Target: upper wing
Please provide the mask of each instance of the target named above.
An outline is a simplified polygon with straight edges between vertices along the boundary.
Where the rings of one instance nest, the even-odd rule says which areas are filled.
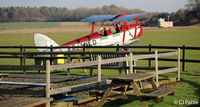
[[[95,15],[91,16],[81,20],[83,22],[101,22],[110,21],[116,17],[118,15]]]
[[[145,13],[139,13],[141,14],[136,14],[124,15],[120,17],[116,17],[121,15],[95,15],[85,18],[80,21],[84,22],[103,22],[110,21],[117,22],[124,21],[128,21],[132,19],[140,16],[144,14]]]
[[[140,16],[144,14],[145,13],[141,13],[139,14],[132,14],[121,17],[114,19],[113,22],[127,21],[131,20],[132,19]]]

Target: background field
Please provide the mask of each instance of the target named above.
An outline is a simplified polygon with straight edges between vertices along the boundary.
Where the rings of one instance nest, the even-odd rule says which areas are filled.
[[[48,36],[57,42],[58,44],[62,44],[69,41],[88,34],[91,28],[90,24],[86,23],[80,23],[74,22],[66,23],[62,23],[56,22],[58,23],[19,23],[0,23],[0,38],[0,46],[17,46],[21,45],[32,46],[34,45],[33,41],[33,37],[34,33],[42,33]],[[145,40],[133,45],[147,45],[151,44],[155,46],[155,45],[168,46],[182,46],[184,45],[189,46],[200,47],[200,26],[194,26],[192,27],[179,27],[163,29],[161,28],[154,28],[150,27],[144,28],[144,34],[141,38]],[[165,97],[165,101],[161,103],[156,103],[148,102],[149,105],[157,107],[164,106],[162,107],[169,106],[193,106],[188,104],[180,105],[174,105],[174,100],[198,100],[200,103],[200,77],[199,73],[200,69],[200,64],[186,63],[186,70],[190,72],[182,72],[181,77],[182,84],[171,87],[177,89],[175,96],[169,96]],[[139,101],[130,100],[126,100],[113,102],[112,106],[119,106],[119,105],[127,107],[134,105],[140,106]],[[200,59],[200,51],[196,51],[186,50],[186,59]],[[17,64],[20,60],[4,59],[0,59],[0,65],[11,64]],[[111,70],[113,71],[104,70],[102,74],[103,77],[117,76],[117,71]],[[84,73],[80,70],[72,70],[72,75],[89,75],[89,73]],[[175,65],[177,64],[172,62],[168,63],[158,61],[161,66],[171,65]],[[137,65],[143,65],[148,63],[143,61],[138,61]],[[20,24],[18,25],[24,27],[13,28],[14,24]],[[177,75],[174,73],[170,73],[169,76],[175,77]],[[13,51],[8,49],[1,49],[0,51]],[[60,72],[55,74],[65,74],[65,70]],[[136,49],[133,51],[141,50],[145,50],[143,49]],[[33,64],[33,61],[29,61],[29,64]],[[31,28],[28,26],[36,26]],[[42,25],[45,27],[38,27]],[[164,75],[162,78],[167,77]],[[35,51],[34,49],[29,51]],[[18,51],[20,50],[13,50]],[[195,105],[198,106],[200,105]]]

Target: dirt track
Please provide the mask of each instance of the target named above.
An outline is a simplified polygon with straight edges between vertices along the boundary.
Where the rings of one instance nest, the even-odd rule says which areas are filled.
[[[14,29],[4,30],[0,30],[0,34],[12,34],[17,33],[21,34],[28,33],[58,33],[73,32],[91,32],[91,26],[57,26],[59,27],[44,28],[40,28],[24,29]],[[143,27],[144,31],[175,31],[180,28],[185,28],[187,27],[182,27],[166,28],[150,27],[144,27],[144,29]],[[95,31],[100,31],[98,30],[100,29],[98,25],[96,28],[95,26]],[[113,27],[108,27],[111,28]]]
[[[6,34],[21,33],[19,34],[24,33],[55,33],[70,32],[90,32],[90,29],[92,28],[88,27],[53,27],[51,28],[41,28],[25,29],[18,29],[4,30],[0,30],[0,34]]]

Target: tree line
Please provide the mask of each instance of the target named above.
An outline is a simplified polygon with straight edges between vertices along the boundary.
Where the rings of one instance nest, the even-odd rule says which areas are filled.
[[[139,9],[128,9],[120,7],[118,7],[114,5],[109,5],[111,6],[104,6],[101,8],[89,8],[83,7],[75,9],[62,8],[54,7],[42,7],[38,8],[34,7],[4,7],[0,8],[0,22],[41,22],[48,21],[46,22],[57,21],[79,21],[84,18],[93,15],[98,15],[117,14],[125,14],[140,13],[144,13],[144,11]],[[150,15],[149,17],[151,17]]]
[[[140,16],[140,21],[143,23],[151,25],[155,25],[157,26],[159,18],[163,18],[167,19],[169,15],[170,16],[169,20],[174,22],[174,25],[188,25],[195,24],[200,22],[200,0],[188,0],[188,3],[184,6],[188,7],[185,9],[181,9],[176,12],[172,13],[166,13],[146,12],[142,10],[138,9],[129,9],[121,7],[119,7],[115,5],[110,5],[108,6],[106,5],[100,8],[90,8],[82,7],[75,9],[62,8],[54,7],[38,7],[40,8],[32,7],[1,7],[0,10],[0,22],[64,22],[69,21],[67,22],[75,21],[79,21],[84,18],[93,15],[110,15],[115,14],[113,15],[123,14],[144,13],[145,13],[141,18]]]
[[[180,9],[176,12],[172,13],[160,13],[151,17],[147,23],[153,25],[157,25],[158,23],[158,19],[161,18],[168,19],[168,16],[170,16],[170,19],[169,20],[174,22],[174,25],[190,25],[200,23],[200,0],[188,0],[188,3],[185,5],[186,9]]]

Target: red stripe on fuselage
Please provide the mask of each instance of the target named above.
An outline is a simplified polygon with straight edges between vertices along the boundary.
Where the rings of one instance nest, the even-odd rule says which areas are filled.
[[[98,32],[94,33],[90,35],[85,36],[77,39],[69,42],[62,45],[60,46],[70,46],[75,44],[84,42],[89,41],[95,39],[100,38],[100,36]]]

